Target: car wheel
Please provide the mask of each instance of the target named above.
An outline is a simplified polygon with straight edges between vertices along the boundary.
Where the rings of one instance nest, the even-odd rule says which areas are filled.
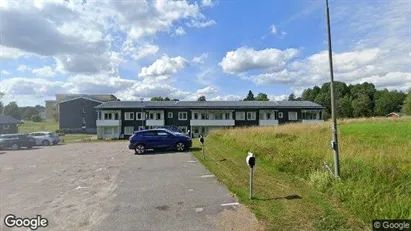
[[[143,154],[145,152],[145,148],[143,144],[138,144],[137,146],[136,144],[135,150],[135,154]]]
[[[20,148],[18,144],[13,144],[11,147],[12,150],[18,150]]]
[[[43,140],[42,143],[43,146],[47,146],[51,144],[50,143],[48,140]]]
[[[185,151],[185,144],[181,142],[178,142],[176,145],[177,152],[178,150],[180,152]]]

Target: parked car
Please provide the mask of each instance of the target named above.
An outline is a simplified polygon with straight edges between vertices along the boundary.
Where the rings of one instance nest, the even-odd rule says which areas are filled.
[[[4,135],[0,135],[0,149],[8,149],[17,150],[21,148],[21,147],[25,147],[29,149],[36,145],[36,141],[35,140],[32,136],[24,134],[2,134]]]
[[[135,132],[129,139],[129,149],[135,150],[135,154],[143,154],[146,150],[151,149],[173,149],[179,151],[187,151],[191,148],[192,144],[192,140],[190,137],[180,133],[170,131],[166,129],[152,129],[148,130],[144,130]]]
[[[181,128],[180,130],[177,126],[171,125],[167,125],[165,126],[161,126],[154,128],[157,129],[166,129],[173,132],[177,132],[182,133]]]
[[[47,146],[51,144],[55,145],[59,143],[60,142],[60,138],[56,133],[50,132],[33,132],[28,134],[35,138],[36,142],[36,145],[45,146]]]

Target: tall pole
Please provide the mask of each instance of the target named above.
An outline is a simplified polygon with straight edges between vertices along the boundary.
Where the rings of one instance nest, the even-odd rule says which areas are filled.
[[[330,87],[331,91],[331,102],[332,124],[332,145],[334,156],[334,168],[335,166],[334,173],[335,177],[339,178],[340,176],[339,154],[338,142],[337,129],[337,123],[335,111],[335,106],[334,85],[333,64],[332,53],[331,32],[330,26],[330,22],[329,7],[328,0],[326,0],[326,10],[327,26],[328,42],[329,64],[330,73],[331,81]]]

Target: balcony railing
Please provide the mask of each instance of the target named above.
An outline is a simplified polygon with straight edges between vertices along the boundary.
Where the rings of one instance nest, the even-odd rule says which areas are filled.
[[[96,125],[99,126],[119,126],[121,123],[121,121],[119,120],[96,120]]]
[[[217,120],[213,119],[211,120],[190,120],[190,125],[193,126],[233,126],[235,125],[235,121],[233,120]]]

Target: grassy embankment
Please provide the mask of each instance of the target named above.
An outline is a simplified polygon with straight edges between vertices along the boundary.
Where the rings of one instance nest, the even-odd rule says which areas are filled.
[[[411,219],[411,119],[407,119],[377,119],[340,121],[339,132],[341,163],[341,180],[335,180],[323,166],[324,160],[332,167],[333,161],[332,152],[330,148],[331,132],[329,122],[322,125],[306,125],[298,124],[275,127],[260,127],[229,129],[221,130],[211,134],[206,139],[206,160],[201,159],[201,150],[194,153],[217,178],[239,197],[239,200],[253,210],[257,216],[270,230],[370,230],[372,219],[382,218]],[[257,157],[255,176],[255,200],[248,200],[248,184],[249,170],[245,164],[246,151],[252,151]],[[200,146],[196,141],[195,146]]]

